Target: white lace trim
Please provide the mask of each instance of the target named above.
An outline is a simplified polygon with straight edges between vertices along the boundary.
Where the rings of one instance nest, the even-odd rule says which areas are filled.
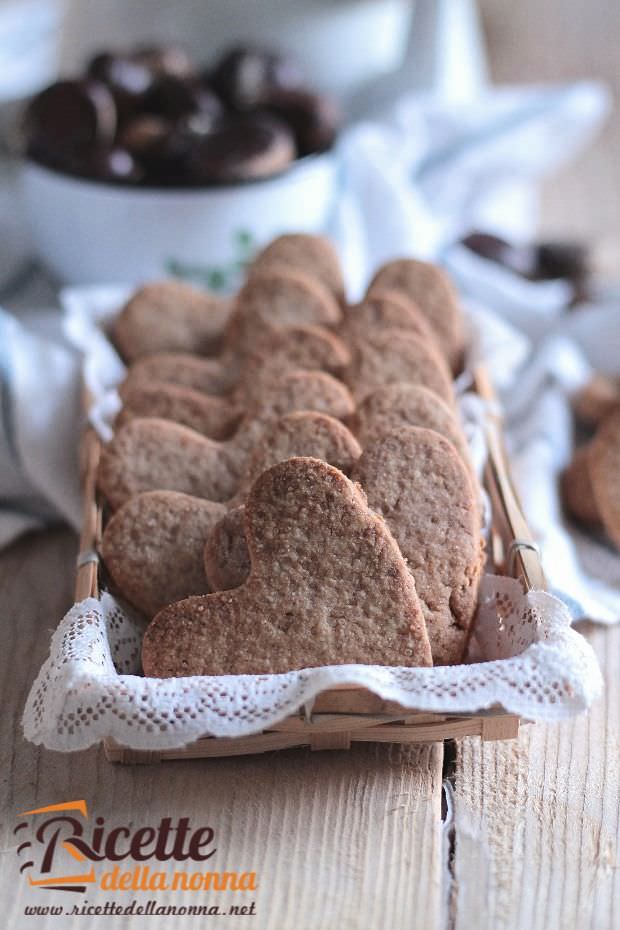
[[[509,711],[531,720],[559,720],[585,710],[601,692],[602,681],[595,655],[586,640],[570,628],[569,612],[559,600],[546,592],[523,593],[519,583],[511,579],[488,575],[483,579],[479,612],[472,644],[472,664],[437,668],[389,668],[377,666],[345,665],[308,669],[278,675],[199,677],[156,679],[140,676],[140,644],[145,623],[107,594],[73,606],[52,637],[50,654],[31,690],[23,716],[24,733],[29,740],[55,750],[80,750],[109,737],[130,748],[152,750],[179,747],[206,735],[233,737],[258,733],[299,710],[321,692],[335,685],[350,684],[365,687],[385,700],[395,701],[408,708],[443,713],[470,713],[499,704]]]

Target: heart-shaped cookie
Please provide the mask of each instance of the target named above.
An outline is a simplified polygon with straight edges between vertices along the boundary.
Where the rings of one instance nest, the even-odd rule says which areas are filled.
[[[369,396],[352,417],[352,426],[363,446],[403,426],[425,427],[441,434],[452,443],[468,469],[476,494],[477,484],[472,473],[472,465],[468,449],[454,410],[431,391],[421,386],[408,384],[386,385]],[[343,445],[346,454],[339,453],[334,436],[331,449],[324,438],[322,445],[313,440],[312,420],[306,424],[307,436],[304,441],[303,433],[295,437],[292,426],[307,417],[321,417],[316,414],[298,413],[282,419],[289,420],[289,429],[278,434],[280,421],[267,431],[251,456],[246,477],[241,486],[247,485],[270,465],[293,455],[308,455],[325,460],[349,475],[354,462],[362,452],[358,445],[357,449],[350,443]],[[243,530],[243,507],[238,506],[227,511],[212,529],[205,548],[205,569],[213,590],[223,590],[239,586],[246,579],[249,569],[249,556]],[[344,435],[351,435],[342,424],[336,423]],[[241,502],[244,494],[237,494],[235,500]]]
[[[343,278],[338,256],[331,242],[323,236],[296,233],[282,235],[276,238],[255,257],[249,269],[250,276],[268,269],[277,268],[296,269],[316,279],[326,288],[339,303],[344,303],[345,291]]]
[[[220,504],[172,491],[150,491],[130,498],[108,521],[103,535],[102,552],[105,564],[117,588],[125,598],[148,617],[165,605],[190,595],[236,586],[235,580],[240,570],[235,564],[236,559],[244,559],[247,567],[238,584],[244,580],[249,569],[249,557],[243,529],[243,508],[237,508],[231,513],[241,509],[241,522],[237,539],[228,544],[225,521],[231,502]],[[252,454],[241,485],[245,492],[236,495],[243,502],[254,478],[273,464],[302,453],[327,461],[348,472],[361,453],[358,443],[342,423],[326,415],[304,412],[283,416],[271,426]],[[209,565],[206,544],[213,535],[214,539],[210,549],[213,584],[208,585],[204,567]]]
[[[219,351],[232,309],[231,300],[199,290],[179,281],[163,281],[145,285],[135,292],[121,310],[112,327],[112,339],[124,360],[130,362],[142,356],[163,351],[177,351],[211,355]]]
[[[225,506],[180,493],[166,491],[151,491],[130,498],[108,521],[102,537],[101,550],[105,566],[120,594],[146,616],[150,618],[163,607],[190,595],[207,593],[209,589],[204,569],[203,554],[205,543],[215,524],[225,513]]]
[[[269,384],[286,372],[296,370],[321,370],[338,377],[350,361],[350,354],[343,342],[332,332],[322,327],[301,326],[271,331],[267,343],[243,356],[230,352],[217,358],[206,358],[180,353],[165,353],[143,357],[132,364],[120,389],[121,395],[134,386],[163,382],[191,388],[211,396],[225,395],[229,401],[243,405],[261,389],[263,384]]]
[[[236,587],[244,581],[249,571],[249,556],[243,528],[243,507],[234,506],[244,501],[254,481],[271,466],[293,457],[311,457],[327,462],[348,475],[362,451],[351,432],[341,423],[326,414],[304,411],[281,417],[268,428],[253,450],[235,498],[228,503],[231,508],[213,528],[205,547],[205,569],[213,590],[221,590]]]
[[[255,445],[249,457],[245,471],[239,486],[239,495],[244,498],[259,475],[273,465],[288,458],[297,457],[310,457],[325,461],[348,475],[354,463],[359,457],[362,451],[358,441],[344,424],[330,415],[315,411],[305,410],[283,415],[269,425]]]
[[[188,352],[160,352],[140,357],[132,362],[119,389],[121,393],[135,385],[139,386],[156,382],[172,384],[193,389],[209,395],[226,394],[230,387],[226,384],[227,371],[222,364],[221,357],[207,358]],[[232,381],[234,387],[235,380],[234,375]]]
[[[145,632],[142,649],[144,675],[159,677],[202,675],[278,673],[305,667],[350,663],[408,666],[431,664],[430,647],[414,583],[395,542],[383,521],[370,510],[360,490],[335,468],[315,459],[293,458],[264,472],[253,486],[246,506],[246,531],[252,566],[248,581],[236,590],[189,598],[160,611]]]
[[[245,505],[240,505],[229,510],[214,524],[203,547],[204,569],[211,591],[223,591],[239,587],[246,581],[250,571],[250,559],[245,532]]]
[[[450,373],[445,360],[432,343],[407,330],[385,329],[352,344],[352,359],[343,376],[357,401],[361,401],[371,393],[387,384],[406,382],[425,385],[448,403],[454,404],[454,393]]]
[[[353,415],[354,405],[350,393],[342,383],[323,372],[293,372],[284,376],[278,384],[265,390],[253,409],[246,415],[234,436],[226,442],[214,441],[172,421],[154,418],[137,418],[123,424],[103,451],[98,470],[98,485],[112,508],[116,508],[133,495],[150,490],[173,490],[219,502],[227,501],[234,496],[251,452],[269,424],[288,413],[298,410],[315,410],[343,420]]]
[[[232,435],[243,417],[244,409],[225,398],[207,395],[194,389],[156,381],[141,382],[131,379],[123,384],[119,391],[123,405],[115,421],[115,429],[137,417],[153,417],[170,420],[195,430],[202,435],[217,440],[224,440]]]
[[[561,480],[561,488],[564,505],[570,514],[578,521],[594,527],[601,527],[601,516],[595,496],[590,473],[590,445],[585,445],[575,451],[572,461],[562,475]]]
[[[303,325],[336,326],[341,318],[341,310],[331,294],[318,282],[298,271],[265,269],[241,289],[234,301],[212,295],[177,281],[165,281],[147,285],[139,289],[124,306],[112,326],[112,339],[123,358],[128,363],[146,355],[164,352],[184,352],[211,356],[222,350],[227,364],[233,357],[255,351],[262,345],[269,349],[270,334],[277,329]]]
[[[353,469],[352,476],[364,489],[370,506],[383,517],[394,536],[413,576],[424,614],[435,665],[456,663],[462,660],[478,601],[478,585],[482,568],[482,551],[479,510],[468,471],[450,442],[434,431],[415,427],[402,427],[367,446]]]
[[[238,294],[224,336],[224,348],[229,352],[244,356],[264,346],[268,351],[271,332],[275,330],[307,325],[328,327],[338,325],[342,316],[341,309],[330,293],[317,281],[300,272],[292,270],[265,270],[249,278]]]
[[[471,461],[465,438],[454,408],[441,399],[436,393],[421,385],[409,383],[394,383],[382,387],[367,396],[357,409],[351,420],[351,428],[363,447],[383,435],[403,426],[425,427],[434,430],[442,435],[452,443],[465,463],[471,468]]]
[[[453,371],[457,371],[461,364],[464,345],[463,323],[457,295],[450,280],[444,271],[433,264],[413,259],[401,259],[388,262],[377,271],[371,282],[368,290],[369,294],[382,290],[397,290],[402,292],[421,309],[436,334],[439,345],[449,362]]]
[[[434,331],[418,306],[400,291],[378,289],[363,299],[361,303],[346,310],[339,331],[342,338],[348,343],[371,339],[381,330],[390,329],[406,330],[434,344],[438,348]]]
[[[605,375],[600,372],[595,372],[587,383],[571,397],[571,402],[575,416],[580,425],[591,430],[597,427],[611,411],[620,405],[620,378],[615,378]]]
[[[616,546],[620,548],[620,404],[606,416],[599,427],[590,445],[588,457],[588,468],[595,500],[602,521],[606,531]]]

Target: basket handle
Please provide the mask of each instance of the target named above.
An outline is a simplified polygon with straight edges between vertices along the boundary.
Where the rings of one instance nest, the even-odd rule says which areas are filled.
[[[506,569],[509,574],[521,576],[528,589],[546,590],[546,581],[542,567],[539,550],[526,520],[516,491],[510,476],[507,456],[501,436],[501,419],[497,398],[486,369],[480,365],[474,372],[474,381],[477,392],[489,405],[490,410],[486,423],[486,434],[488,449],[487,469],[490,488],[501,508],[506,524],[507,534],[510,539],[506,554]]]
[[[98,581],[99,549],[102,527],[102,512],[97,499],[96,478],[102,443],[94,430],[89,426],[83,435],[80,450],[84,512],[77,559],[77,571],[75,587],[75,601],[79,602],[89,597],[98,597],[99,592]]]

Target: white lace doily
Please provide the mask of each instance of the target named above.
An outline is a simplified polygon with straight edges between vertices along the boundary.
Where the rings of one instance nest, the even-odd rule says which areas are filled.
[[[55,750],[81,750],[109,736],[129,748],[152,750],[179,747],[206,735],[233,737],[257,733],[299,710],[320,692],[334,685],[351,684],[367,688],[385,700],[395,701],[408,708],[443,713],[473,712],[498,704],[511,712],[531,720],[558,720],[586,710],[602,689],[602,681],[595,655],[585,639],[570,628],[570,614],[561,601],[542,591],[524,595],[519,582],[487,574],[482,582],[480,607],[472,643],[472,664],[431,668],[391,668],[376,666],[345,665],[308,669],[278,675],[199,677],[156,679],[140,676],[140,646],[144,623],[105,593],[100,600],[89,599],[72,607],[53,635],[49,656],[31,690],[24,714],[24,729],[27,739]]]

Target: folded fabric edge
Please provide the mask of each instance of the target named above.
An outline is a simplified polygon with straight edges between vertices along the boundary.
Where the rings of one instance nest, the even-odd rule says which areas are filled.
[[[493,685],[486,697],[463,688],[461,666],[406,670],[421,684],[435,677],[443,687],[460,689],[459,699],[441,694],[415,694],[409,699],[397,682],[389,679],[395,670],[377,666],[337,666],[300,670],[291,683],[292,694],[283,693],[278,709],[264,713],[260,721],[230,720],[213,711],[184,721],[182,729],[172,730],[166,722],[161,729],[145,733],[131,723],[132,704],[134,711],[139,698],[141,710],[156,713],[160,710],[152,701],[156,684],[168,680],[150,679],[132,675],[111,675],[108,668],[101,676],[80,670],[77,661],[61,662],[62,675],[56,676],[56,684],[61,677],[68,687],[43,689],[46,674],[56,666],[60,653],[51,651],[30,691],[22,719],[24,734],[29,741],[53,750],[70,751],[85,749],[108,737],[129,748],[157,750],[181,748],[204,736],[227,737],[249,736],[264,731],[301,708],[335,683],[362,686],[384,700],[395,701],[412,710],[452,714],[474,714],[499,704],[509,713],[540,722],[568,719],[587,710],[602,691],[603,680],[593,648],[580,634],[565,628],[558,636],[533,644],[518,656],[471,665],[474,685],[477,671],[492,675]],[[505,679],[509,664],[516,666],[526,663],[530,677],[540,670],[548,680],[561,682],[569,696],[549,694],[549,700],[536,707],[530,696]],[[187,703],[216,685],[222,694],[231,682],[253,684],[264,681],[265,676],[207,676],[175,680]],[[89,719],[87,728],[70,724],[67,734],[59,733],[59,722],[107,697],[118,702],[117,713],[96,715],[101,719]],[[35,725],[35,705],[52,690],[52,703],[45,706],[39,723]],[[68,626],[63,623],[52,637],[52,647],[59,646]],[[95,599],[73,607],[65,620],[86,603],[99,606]],[[292,673],[268,677],[284,682]],[[557,655],[555,650],[563,640],[568,648]]]

